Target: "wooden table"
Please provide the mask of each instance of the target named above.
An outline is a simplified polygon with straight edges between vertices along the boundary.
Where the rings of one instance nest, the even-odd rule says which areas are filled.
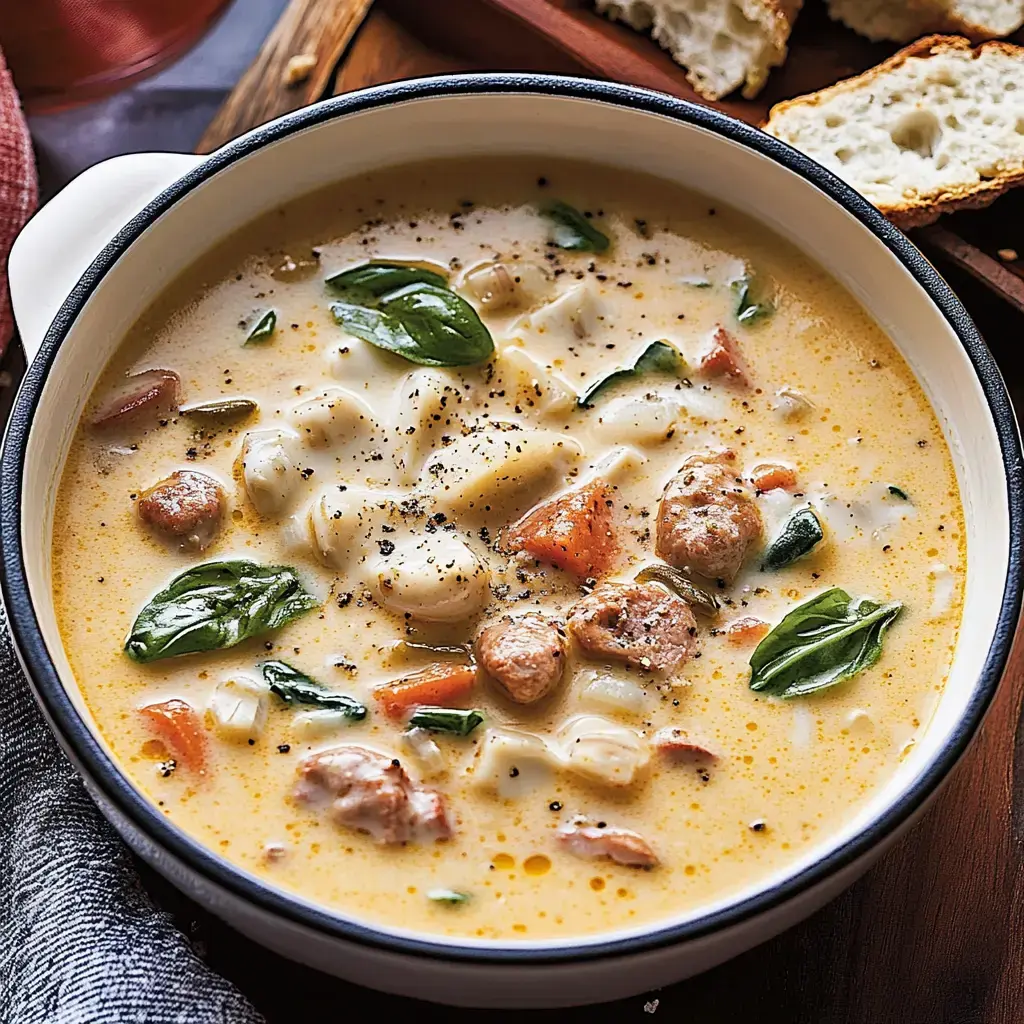
[[[1024,1019],[1024,731],[1019,727],[1024,680],[1024,655],[1018,642],[1010,668],[980,735],[923,822],[847,893],[806,922],[774,940],[702,976],[661,991],[600,1007],[527,1013],[442,1010],[357,988],[285,961],[241,937],[142,867],[145,883],[217,969],[233,980],[274,1024],[343,1018],[440,1019],[452,1022],[522,1020],[573,1022],[656,1020],[708,1024],[771,1021],[803,1024],[1020,1024]],[[473,60],[452,58],[436,41],[445,29],[420,0],[381,0],[357,37],[337,84],[338,89],[420,73],[484,67]],[[1020,408],[1024,402],[1024,317],[965,275],[950,270],[949,278],[991,345]],[[524,34],[501,38],[491,67],[577,72],[571,61]],[[1024,250],[1024,195],[1001,201],[975,230],[1015,234],[1017,248]],[[215,33],[219,46],[255,49],[261,38],[236,9]],[[82,133],[107,113],[87,109],[62,121]],[[179,135],[165,139],[166,148],[192,149],[199,134]],[[120,150],[136,148],[132,131],[142,130],[128,119]],[[38,119],[32,129],[54,141],[54,123]],[[173,70],[176,82],[188,77],[188,59]],[[454,15],[465,0],[445,0],[445,11]],[[18,370],[15,352],[7,367]],[[159,79],[146,85],[151,97]]]

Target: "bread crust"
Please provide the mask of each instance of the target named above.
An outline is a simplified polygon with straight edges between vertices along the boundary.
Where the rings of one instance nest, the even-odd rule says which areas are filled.
[[[1020,61],[1024,76],[1024,47],[1000,41],[989,41],[975,47],[968,39],[958,36],[932,35],[914,42],[874,68],[815,93],[781,102],[773,107],[763,127],[770,132],[771,120],[796,107],[816,107],[832,97],[844,93],[858,91],[876,79],[895,71],[912,58],[928,58],[952,51],[968,51],[976,58],[986,51],[995,50]],[[904,202],[877,206],[887,218],[903,230],[933,223],[946,213],[961,209],[976,209],[985,207],[1013,188],[1024,184],[1024,167],[1007,171],[989,180],[960,187],[944,189],[931,195],[908,197]]]

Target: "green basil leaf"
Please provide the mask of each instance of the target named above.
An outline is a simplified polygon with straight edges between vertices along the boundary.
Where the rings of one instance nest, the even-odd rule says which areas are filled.
[[[635,577],[637,582],[653,581],[663,585],[696,609],[709,616],[718,615],[719,602],[712,592],[693,583],[682,570],[668,565],[657,563],[643,568]]]
[[[371,262],[340,272],[325,280],[325,284],[333,291],[351,296],[379,298],[398,289],[414,283],[430,284],[445,289],[448,283],[446,278],[435,272],[415,266],[384,262]]]
[[[897,601],[881,605],[867,598],[852,601],[848,593],[837,587],[825,591],[791,611],[759,644],[750,658],[750,688],[786,698],[805,695],[832,686],[865,670],[875,663],[881,656],[885,632],[902,611],[902,603]]]
[[[901,488],[895,485],[888,485],[888,492],[895,497],[904,501],[910,501],[908,494]]]
[[[247,336],[244,345],[257,344],[268,341],[276,333],[277,315],[275,310],[271,309],[260,317]]]
[[[305,590],[296,572],[290,566],[262,565],[246,560],[223,560],[205,563],[181,573],[151,599],[138,614],[125,644],[125,651],[133,660],[143,663],[176,656],[231,647],[245,640],[276,629],[320,605],[319,600]]]
[[[426,898],[434,902],[452,905],[460,905],[469,902],[471,898],[471,894],[461,891],[439,888],[430,890],[426,894]]]
[[[367,707],[350,696],[327,690],[303,672],[284,662],[276,660],[268,660],[260,665],[261,672],[271,691],[286,703],[306,704],[339,711],[354,720],[363,720],[367,714]]]
[[[414,363],[431,366],[458,366],[475,364],[488,359],[494,352],[493,339],[474,309],[464,299],[447,289],[430,284],[414,283],[387,294],[375,308],[359,304],[338,302],[330,306],[336,322],[353,335],[375,346],[395,353]]]
[[[787,520],[778,535],[765,550],[761,566],[762,570],[777,570],[792,563],[810,552],[824,537],[820,522],[812,507],[807,507],[796,510]]]
[[[572,206],[559,200],[555,200],[541,208],[541,213],[552,223],[550,239],[553,244],[566,250],[601,253],[608,249],[610,242],[609,238],[594,226],[590,220]]]
[[[597,398],[625,381],[655,374],[670,375],[683,378],[687,371],[685,360],[675,347],[663,341],[657,341],[650,344],[630,366],[620,368],[589,386],[582,395],[578,396],[577,408],[587,408],[592,406]]]
[[[735,313],[737,321],[743,324],[751,324],[773,314],[775,310],[774,304],[762,294],[763,290],[757,279],[750,275],[744,275],[731,283],[737,297]]]
[[[427,706],[423,706],[416,709],[409,720],[409,727],[419,727],[429,731],[445,733],[461,736],[467,736],[484,721],[484,716],[476,710],[451,709]]]
[[[258,405],[255,400],[247,398],[223,398],[200,402],[179,406],[179,414],[198,419],[212,419],[229,420],[240,419],[250,415],[258,409]]]

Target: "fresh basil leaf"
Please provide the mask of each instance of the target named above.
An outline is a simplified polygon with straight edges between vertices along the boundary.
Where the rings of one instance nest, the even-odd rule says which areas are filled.
[[[594,383],[578,396],[577,408],[587,408],[592,406],[597,398],[623,382],[658,373],[682,378],[688,370],[685,361],[676,348],[664,341],[657,341],[650,344],[630,366],[620,368]]]
[[[179,414],[198,419],[214,419],[227,420],[240,419],[251,414],[257,410],[258,406],[257,402],[248,398],[222,398],[179,406]]]
[[[731,283],[732,287],[737,296],[735,315],[738,322],[744,324],[750,324],[767,317],[774,313],[775,309],[774,304],[762,294],[763,290],[756,278],[751,275],[744,275]]]
[[[181,573],[151,599],[138,614],[125,644],[125,652],[135,661],[145,663],[176,656],[231,647],[247,639],[274,630],[321,604],[305,590],[296,572],[290,566],[262,565],[246,560],[223,560],[205,563]]]
[[[484,716],[476,710],[451,709],[427,706],[423,706],[416,709],[409,720],[409,727],[419,727],[429,731],[445,733],[461,736],[467,736],[484,721]]]
[[[448,283],[446,278],[435,272],[415,266],[384,262],[371,262],[340,272],[327,279],[325,283],[332,291],[352,296],[379,298],[408,285],[417,283],[433,285],[445,289]]]
[[[776,570],[789,565],[810,552],[824,537],[820,522],[812,507],[808,506],[797,510],[786,520],[780,532],[765,550],[761,566],[762,570]]]
[[[696,609],[709,616],[718,615],[719,603],[713,593],[693,583],[682,570],[668,565],[657,563],[643,568],[635,577],[637,582],[653,581],[661,584],[686,601]]]
[[[482,362],[494,353],[494,345],[491,336],[474,309],[458,295],[445,288],[423,283],[415,283],[386,294],[375,308],[359,304],[339,302],[330,306],[336,322],[353,335],[375,346],[395,353],[414,363],[431,366],[461,366]]]
[[[901,488],[894,485],[888,485],[888,492],[895,497],[905,501],[910,501],[908,494]]]
[[[271,309],[260,317],[247,336],[244,345],[259,344],[267,341],[276,333],[277,315],[275,310]]]
[[[469,902],[471,898],[470,894],[465,892],[448,889],[439,888],[430,890],[426,894],[426,898],[434,902],[452,905],[460,905]]]
[[[575,251],[604,252],[610,245],[610,239],[594,226],[590,220],[572,206],[560,200],[555,200],[542,207],[541,212],[551,223],[550,241],[561,249]]]
[[[363,720],[367,714],[367,707],[348,695],[327,690],[304,673],[290,665],[278,660],[269,660],[260,665],[263,676],[271,691],[286,703],[306,704],[339,711],[353,720]]]
[[[881,656],[885,632],[902,611],[902,603],[897,601],[881,605],[867,598],[853,601],[845,591],[837,587],[825,591],[791,611],[759,644],[750,658],[750,688],[786,698],[805,695],[832,686],[865,670],[875,663]]]

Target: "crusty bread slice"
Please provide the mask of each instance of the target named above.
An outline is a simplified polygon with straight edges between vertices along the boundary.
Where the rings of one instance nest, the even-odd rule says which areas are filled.
[[[962,34],[976,42],[1008,36],[1024,25],[1024,0],[828,0],[829,11],[832,17],[870,39],[907,42],[932,33]]]
[[[688,80],[701,95],[709,99],[718,99],[741,87],[744,97],[754,97],[765,84],[771,68],[782,64],[786,58],[788,37],[804,0],[596,0],[597,10],[610,18],[621,20],[640,31],[646,31],[686,69]]]
[[[903,228],[930,223],[953,209],[985,206],[1013,186],[1024,184],[1024,48],[993,41],[973,49],[966,38],[935,36],[915,42],[872,70],[816,93],[781,103],[773,108],[764,130],[815,159],[844,179]]]

